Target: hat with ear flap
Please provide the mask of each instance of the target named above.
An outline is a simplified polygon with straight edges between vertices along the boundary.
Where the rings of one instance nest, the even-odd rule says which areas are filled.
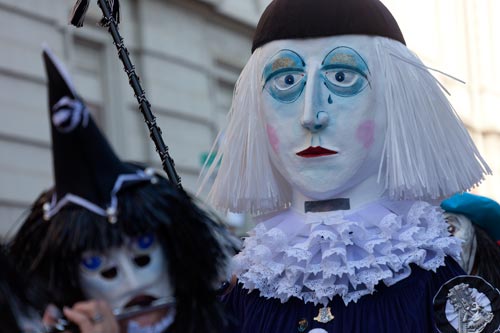
[[[44,218],[48,220],[67,204],[71,203],[85,208],[101,216],[107,216],[110,222],[116,222],[117,199],[116,195],[124,186],[141,181],[151,181],[152,173],[139,170],[131,165],[123,162],[119,159],[105,138],[97,127],[84,102],[78,95],[65,68],[50,50],[46,48],[43,52],[43,56],[48,82],[49,117],[51,126],[53,161],[55,184],[55,193],[51,201],[44,206]]]
[[[477,225],[484,229],[492,239],[500,245],[500,204],[489,198],[465,192],[456,194],[441,202],[441,208],[447,212],[464,215]]]
[[[274,40],[325,37],[340,35],[370,35],[386,37],[406,44],[403,35],[395,19],[386,7],[378,0],[275,0],[267,7],[259,22],[254,37],[252,51],[265,44]]]

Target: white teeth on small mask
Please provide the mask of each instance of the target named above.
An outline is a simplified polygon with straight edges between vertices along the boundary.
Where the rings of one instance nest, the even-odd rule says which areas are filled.
[[[127,333],[161,333],[165,331],[174,321],[175,317],[175,311],[173,308],[165,317],[156,323],[151,325],[145,326],[140,326],[136,321],[129,321],[127,329]]]

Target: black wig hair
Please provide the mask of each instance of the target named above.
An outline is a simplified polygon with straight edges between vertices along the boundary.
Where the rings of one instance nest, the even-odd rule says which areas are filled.
[[[19,304],[23,304],[22,300],[26,300],[24,293],[24,289],[17,273],[8,259],[3,246],[0,250],[0,267],[2,267],[2,273],[0,276],[0,333],[22,332],[18,326],[16,318],[13,309],[13,300],[18,298]]]
[[[473,272],[482,277],[500,291],[500,246],[489,236],[487,232],[476,224],[473,224],[475,230],[477,245],[476,254],[474,260],[474,265]]]
[[[43,220],[43,204],[51,199],[52,191],[43,192],[32,206],[31,212],[11,244],[11,252],[16,258],[19,268],[38,278],[45,283],[52,294],[51,302],[60,307],[70,305],[85,298],[80,285],[79,268],[83,252],[90,251],[103,252],[111,248],[121,246],[126,237],[131,238],[152,232],[156,234],[167,258],[170,277],[174,287],[176,302],[176,318],[172,332],[217,332],[224,322],[224,316],[216,298],[216,292],[225,275],[226,264],[232,254],[232,241],[219,220],[213,215],[200,208],[188,194],[175,188],[163,178],[158,177],[156,182],[141,182],[122,189],[118,195],[118,221],[113,224],[109,223],[106,217],[99,216],[79,206],[69,205],[64,208],[48,221]]]
[[[0,265],[2,272],[0,275],[0,333],[6,333],[21,332],[16,316],[19,314],[30,316],[36,313],[35,309],[41,305],[42,300],[46,297],[41,286],[34,284],[26,276],[16,269],[14,264],[9,255],[8,250],[4,245],[0,245]]]

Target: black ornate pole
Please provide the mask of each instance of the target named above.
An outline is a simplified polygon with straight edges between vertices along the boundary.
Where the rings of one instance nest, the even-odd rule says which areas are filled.
[[[139,104],[139,107],[149,130],[150,136],[154,143],[162,162],[162,166],[168,177],[168,179],[180,189],[182,189],[181,180],[175,169],[175,164],[169,153],[169,149],[164,142],[162,136],[162,132],[156,122],[156,118],[151,111],[151,105],[147,99],[138,77],[135,71],[135,67],[130,59],[128,49],[124,46],[124,42],[118,30],[118,12],[119,0],[111,0],[112,5],[110,6],[109,0],[98,0],[98,4],[102,11],[103,17],[101,25],[107,28],[112,37],[118,52],[118,55],[124,66],[124,69],[129,79],[129,85],[133,88],[135,96]],[[88,5],[88,0],[79,0],[75,6],[73,17],[71,23],[81,27]],[[79,13],[78,6],[83,9]],[[79,21],[79,24],[74,23]]]

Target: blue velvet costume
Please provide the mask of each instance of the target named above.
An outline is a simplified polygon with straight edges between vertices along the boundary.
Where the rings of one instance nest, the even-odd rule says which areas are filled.
[[[321,305],[315,306],[311,303],[304,304],[300,299],[292,298],[284,304],[277,299],[268,299],[259,296],[257,289],[250,293],[240,285],[236,286],[223,300],[229,315],[233,317],[235,324],[228,329],[226,333],[270,333],[293,332],[308,332],[314,328],[321,328],[331,333],[418,333],[437,332],[434,326],[432,301],[440,286],[454,277],[465,273],[453,259],[447,257],[446,266],[440,267],[435,273],[412,265],[412,275],[390,287],[380,284],[376,287],[377,291],[372,295],[363,296],[357,303],[352,302],[345,306],[341,298],[337,296],[328,304],[334,317],[332,321],[324,324],[313,320],[317,315]],[[307,327],[302,331],[305,323],[299,324],[305,318]]]

